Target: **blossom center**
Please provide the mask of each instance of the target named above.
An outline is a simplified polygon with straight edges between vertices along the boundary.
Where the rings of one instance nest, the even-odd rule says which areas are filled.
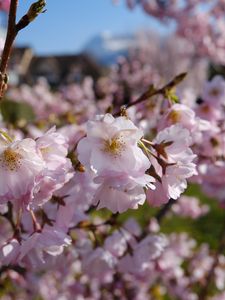
[[[4,151],[0,157],[0,164],[5,168],[10,171],[17,171],[21,164],[21,161],[22,155],[13,150],[9,148],[5,150]]]
[[[174,110],[170,112],[168,116],[169,120],[173,123],[176,123],[180,121],[181,119],[181,114],[177,111]]]
[[[44,147],[40,149],[40,150],[43,155],[48,154],[52,151],[51,147]]]
[[[210,111],[210,107],[207,105],[203,105],[201,108],[202,112],[205,113],[209,113]]]
[[[210,92],[211,97],[212,96],[216,96],[215,97],[219,96],[220,92],[220,90],[216,88],[212,88]]]
[[[108,140],[105,140],[104,143],[103,151],[115,156],[121,155],[122,152],[124,148],[124,142],[118,137],[114,138]]]

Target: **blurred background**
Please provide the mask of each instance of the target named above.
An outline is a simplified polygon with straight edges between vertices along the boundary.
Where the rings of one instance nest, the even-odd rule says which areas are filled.
[[[95,78],[99,76],[101,72],[117,62],[118,57],[122,56],[126,57],[131,50],[136,48],[143,44],[155,44],[157,40],[164,38],[173,32],[174,24],[171,23],[164,25],[155,18],[151,18],[138,7],[134,10],[128,10],[125,2],[116,3],[110,0],[104,0],[92,1],[86,0],[66,1],[62,6],[62,1],[58,0],[47,0],[47,11],[33,22],[18,35],[10,63],[10,84],[15,85],[26,83],[32,84],[36,82],[38,78],[44,76],[50,85],[55,86],[62,84],[80,81],[84,75],[90,75]],[[33,1],[27,0],[25,1],[19,1],[18,12],[18,19],[24,15]],[[4,38],[6,33],[7,19],[7,13],[1,12],[1,28],[0,35]]]
[[[10,85],[17,85],[23,83],[35,84],[38,78],[44,76],[52,87],[81,81],[85,75],[97,78],[111,66],[118,62],[118,57],[131,57],[141,61],[136,52],[142,51],[146,65],[150,65],[154,72],[159,73],[160,81],[169,79],[180,72],[188,71],[193,80],[186,83],[196,91],[205,79],[209,64],[216,63],[216,74],[218,69],[225,60],[224,43],[216,40],[223,30],[224,22],[211,20],[207,11],[211,6],[210,1],[199,1],[196,9],[191,9],[189,14],[184,15],[185,9],[176,20],[171,1],[145,1],[153,7],[143,7],[135,0],[120,1],[116,0],[100,0],[96,1],[84,0],[68,0],[63,2],[59,0],[47,0],[47,11],[34,21],[18,35],[10,63]],[[27,0],[19,1],[18,14],[18,20],[26,13],[33,0]],[[0,32],[2,39],[2,45],[6,33],[7,13],[1,12],[0,19],[1,23]],[[210,40],[210,32],[213,21],[215,31],[214,40]],[[149,83],[156,80],[149,77]],[[127,4],[134,7],[128,9]],[[162,19],[160,13],[165,14]],[[182,8],[182,3],[187,1],[180,1]],[[168,5],[172,7],[170,12]],[[219,73],[224,72],[220,68]],[[192,14],[194,10],[196,15]]]
[[[206,0],[190,1],[154,0],[150,1],[126,0],[100,0],[96,1],[84,0],[69,1],[47,0],[46,11],[20,32],[16,40],[9,63],[9,82],[10,88],[5,96],[8,100],[29,105],[36,111],[36,118],[42,119],[47,106],[51,112],[55,111],[57,103],[56,99],[62,99],[70,108],[61,106],[56,115],[63,114],[74,109],[74,104],[91,100],[94,108],[98,102],[98,112],[104,111],[110,106],[116,107],[126,104],[140,96],[152,84],[160,87],[182,72],[187,72],[187,78],[178,86],[177,93],[183,103],[187,103],[191,106],[201,94],[204,82],[217,74],[224,75],[225,55],[225,21],[224,16],[225,6],[221,1],[216,4]],[[0,46],[3,47],[7,24],[7,13],[2,11],[0,17],[1,22],[0,33]],[[27,12],[33,0],[19,1],[17,17],[18,21]],[[17,120],[18,107],[12,104],[12,111],[5,113],[2,109],[4,118],[10,114],[10,121]],[[37,104],[40,108],[40,102],[44,108],[37,114]],[[82,114],[86,109],[87,105],[82,108]],[[74,111],[76,117],[81,112]]]

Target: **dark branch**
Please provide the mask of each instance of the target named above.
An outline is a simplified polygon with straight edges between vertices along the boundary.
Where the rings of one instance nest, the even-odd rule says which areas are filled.
[[[15,26],[16,18],[16,14],[17,10],[18,0],[11,0],[10,7],[8,22],[7,34],[5,44],[3,50],[0,67],[0,100],[1,100],[7,87],[7,79],[6,72],[8,63],[12,48],[12,45],[15,39],[16,35],[17,35]]]
[[[44,13],[46,11],[44,10],[43,10],[46,4],[45,0],[39,0],[31,5],[28,11],[19,21],[16,25],[16,29],[17,33],[21,30],[28,26],[40,13]]]
[[[155,217],[159,224],[166,215],[169,211],[170,209],[176,201],[177,200],[171,199],[158,211],[158,212]]]
[[[40,0],[32,4],[29,9],[26,15],[23,16],[20,21],[16,24],[16,17],[18,2],[18,0],[11,0],[9,14],[8,22],[7,33],[6,39],[2,55],[0,66],[0,100],[2,99],[7,88],[7,84],[8,78],[6,73],[9,59],[11,54],[13,44],[16,37],[19,31],[29,25],[29,23],[33,21],[39,14],[43,12],[43,8],[46,6],[45,0]]]
[[[182,82],[185,77],[186,77],[187,73],[182,73],[178,75],[171,81],[163,87],[159,89],[155,89],[153,85],[150,85],[150,86],[147,91],[142,94],[138,99],[133,102],[131,102],[125,106],[124,105],[124,109],[127,109],[131,107],[141,103],[145,101],[150,99],[152,97],[158,95],[162,95],[166,97],[167,96],[169,91],[170,91],[181,82]],[[113,114],[115,116],[119,116],[121,112],[122,111],[120,111]]]

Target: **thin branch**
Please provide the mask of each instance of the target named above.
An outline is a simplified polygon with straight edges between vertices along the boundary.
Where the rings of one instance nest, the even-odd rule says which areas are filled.
[[[163,87],[159,89],[155,89],[153,85],[150,85],[150,86],[147,91],[143,93],[140,97],[133,102],[131,102],[125,106],[122,107],[123,109],[124,110],[148,100],[152,97],[157,95],[161,95],[166,96],[168,93],[170,91],[181,82],[182,82],[185,77],[186,77],[187,73],[182,73],[178,75],[171,81]],[[121,109],[120,111],[113,114],[115,116],[119,116],[121,113]]]
[[[36,2],[31,5],[28,11],[20,20],[16,25],[16,17],[18,2],[18,0],[11,0],[8,21],[7,34],[5,43],[2,54],[0,66],[0,101],[2,99],[7,88],[8,77],[6,73],[7,71],[8,62],[11,54],[13,44],[17,35],[19,31],[29,25],[40,13],[44,12],[43,9],[46,5],[45,0],[40,0]]]
[[[16,31],[18,32],[28,26],[40,13],[43,13],[47,10],[43,10],[46,4],[45,0],[39,0],[31,5],[28,11],[19,21],[16,25]]]
[[[155,217],[159,224],[165,216],[166,216],[170,209],[176,201],[177,200],[171,199],[158,211],[158,212]]]
[[[7,79],[6,72],[8,63],[12,48],[12,45],[15,39],[16,35],[17,35],[15,26],[16,20],[16,15],[18,3],[18,0],[11,0],[10,7],[8,22],[7,34],[5,43],[2,55],[0,67],[0,100],[1,100],[7,87]]]

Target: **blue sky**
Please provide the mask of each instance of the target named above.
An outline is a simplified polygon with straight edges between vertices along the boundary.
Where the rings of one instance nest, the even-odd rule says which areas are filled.
[[[135,30],[149,27],[155,30],[159,27],[158,23],[153,21],[139,9],[130,11],[125,7],[124,0],[121,0],[121,5],[113,5],[111,0],[46,0],[47,4],[47,12],[39,17],[18,35],[17,42],[20,45],[29,45],[33,47],[35,51],[40,54],[63,53],[72,53],[80,51],[87,41],[94,36],[104,31],[109,31],[113,33],[123,33],[135,31]],[[20,0],[18,10],[18,19],[26,12],[30,5],[35,0]]]

